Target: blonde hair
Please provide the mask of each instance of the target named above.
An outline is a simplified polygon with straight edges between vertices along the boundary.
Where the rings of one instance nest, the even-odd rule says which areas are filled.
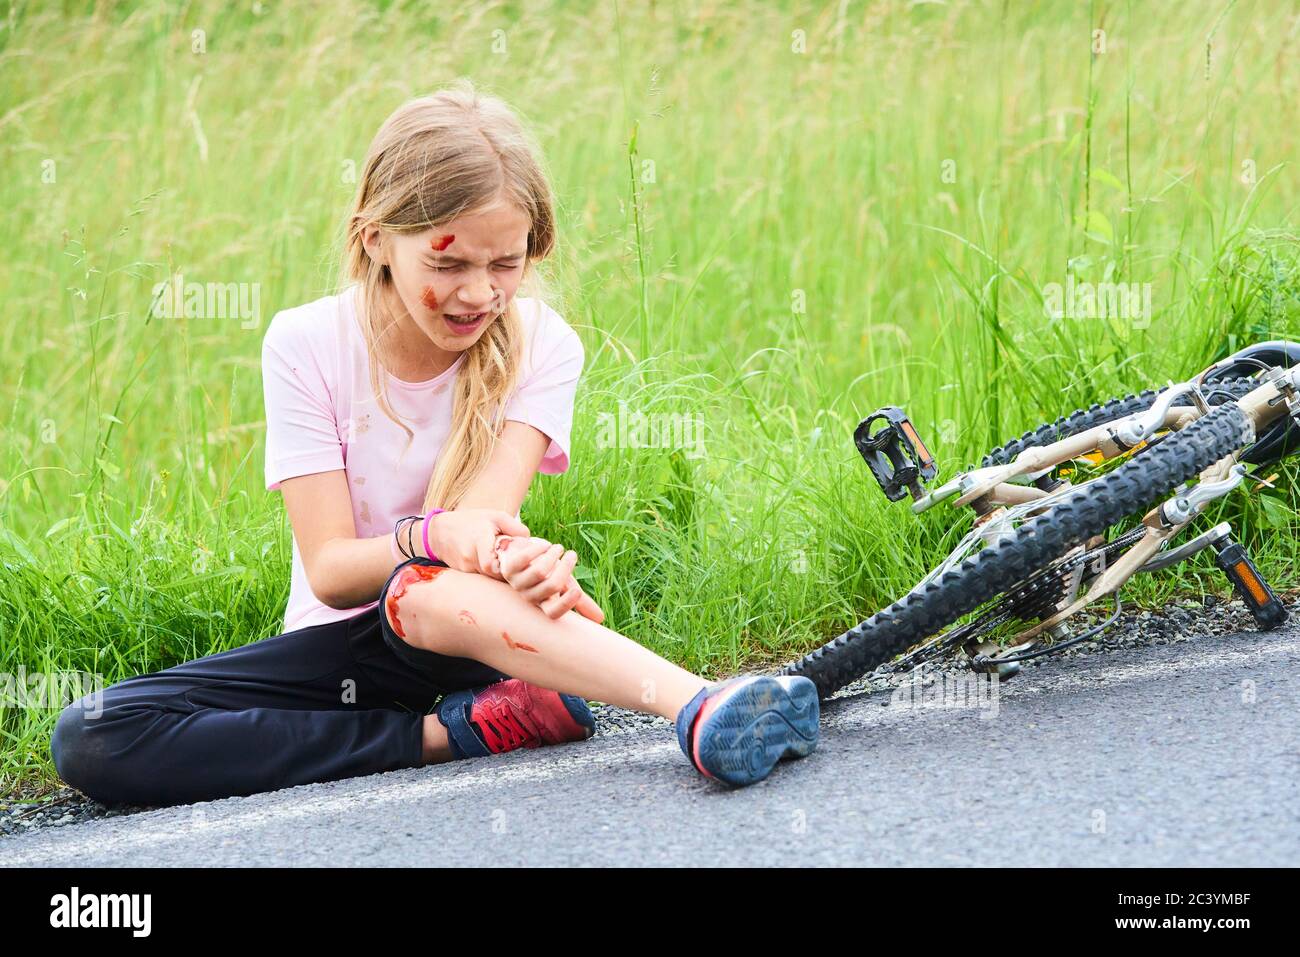
[[[346,233],[342,268],[345,277],[359,286],[361,323],[369,358],[371,388],[381,409],[408,434],[408,450],[415,434],[396,414],[389,401],[376,345],[395,321],[387,305],[392,280],[389,268],[372,260],[361,241],[366,228],[375,225],[398,234],[422,231],[483,208],[502,194],[531,219],[523,276],[529,280],[533,265],[550,254],[555,242],[554,199],[540,161],[540,151],[509,106],[497,97],[478,92],[470,81],[463,79],[447,89],[406,102],[385,120],[370,145]],[[504,421],[505,401],[516,385],[522,353],[523,327],[514,297],[503,313],[467,351],[456,375],[451,428],[428,484],[422,508],[454,509],[490,458]]]

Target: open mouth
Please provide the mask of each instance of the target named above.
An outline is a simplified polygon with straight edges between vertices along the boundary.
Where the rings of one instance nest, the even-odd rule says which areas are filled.
[[[458,315],[444,314],[444,319],[451,328],[458,333],[463,334],[474,330],[490,316],[489,312],[476,313],[478,314]]]

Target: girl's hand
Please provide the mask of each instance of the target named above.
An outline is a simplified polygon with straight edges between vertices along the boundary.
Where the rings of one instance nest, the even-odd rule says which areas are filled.
[[[496,552],[502,577],[526,598],[537,605],[552,619],[557,619],[572,609],[598,623],[604,622],[604,612],[582,589],[572,574],[577,561],[577,553],[541,538],[514,538],[504,535],[498,538]]]
[[[441,561],[456,570],[484,574],[503,581],[494,549],[495,543],[501,535],[529,535],[529,529],[513,516],[503,511],[494,509],[470,508],[446,511],[435,515],[429,520],[429,541],[431,549]],[[418,524],[413,531],[417,542],[422,531]]]

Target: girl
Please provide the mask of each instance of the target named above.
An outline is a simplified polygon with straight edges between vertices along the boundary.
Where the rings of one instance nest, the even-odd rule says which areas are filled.
[[[544,301],[515,294],[556,242],[552,195],[534,144],[506,105],[465,83],[404,105],[385,121],[371,145],[346,233],[344,292],[276,314],[263,341],[267,489],[280,489],[293,530],[292,586],[281,635],[110,686],[91,713],[87,696],[62,712],[50,741],[56,768],[68,783],[98,800],[153,805],[187,803],[589,738],[595,730],[587,698],[673,718],[679,746],[700,774],[732,786],[760,781],[783,756],[806,756],[816,745],[819,709],[814,683],[803,677],[747,676],[712,685],[602,625],[604,613],[573,579],[576,552],[530,535],[518,512],[534,474],[567,470],[573,398],[585,355],[578,335]]]

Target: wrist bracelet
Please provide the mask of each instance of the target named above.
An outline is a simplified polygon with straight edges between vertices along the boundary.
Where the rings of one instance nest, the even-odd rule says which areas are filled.
[[[439,508],[434,508],[424,516],[422,532],[422,539],[425,552],[428,558],[434,561],[440,561],[433,552],[430,546],[428,535],[429,523],[433,515],[441,513],[447,510]]]
[[[399,562],[416,557],[412,539],[412,531],[415,523],[421,521],[421,515],[413,515],[400,518],[396,522],[390,548],[394,555],[395,560]],[[407,543],[404,549],[401,543],[403,531],[402,523],[406,522],[405,531]]]

